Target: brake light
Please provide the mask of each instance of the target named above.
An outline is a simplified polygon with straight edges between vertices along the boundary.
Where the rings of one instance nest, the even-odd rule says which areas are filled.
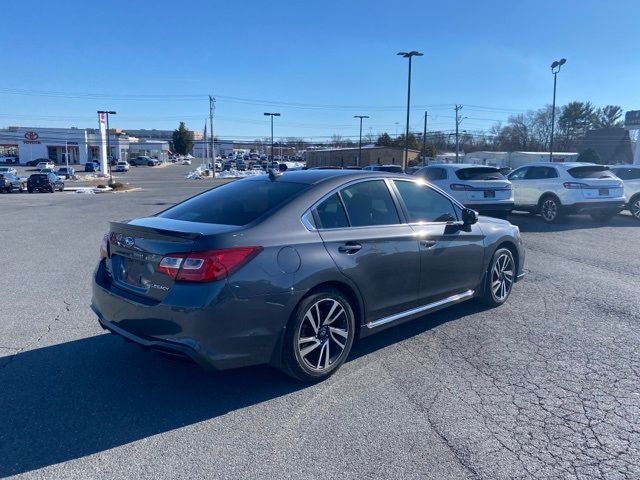
[[[263,247],[241,247],[200,252],[170,254],[163,257],[158,266],[157,271],[167,275],[176,281],[197,282],[207,282],[217,280],[233,273],[261,252]]]
[[[450,186],[451,190],[458,191],[465,191],[472,190],[472,187],[464,184],[451,184]]]
[[[109,235],[110,234],[104,234],[102,240],[100,248],[100,260],[110,257]]]
[[[567,189],[581,189],[585,187],[589,187],[586,184],[578,182],[565,182],[564,184],[563,182],[563,187]]]

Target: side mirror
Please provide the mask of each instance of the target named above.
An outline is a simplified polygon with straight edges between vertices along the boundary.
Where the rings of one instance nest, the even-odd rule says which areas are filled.
[[[464,208],[462,212],[462,220],[464,225],[470,225],[474,224],[478,222],[478,214],[476,211],[469,208]]]

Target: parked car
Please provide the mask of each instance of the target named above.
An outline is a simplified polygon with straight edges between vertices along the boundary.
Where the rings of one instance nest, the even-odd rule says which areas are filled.
[[[415,171],[413,175],[424,179],[440,188],[455,198],[465,206],[474,209],[481,214],[501,218],[506,218],[513,208],[514,204],[512,185],[496,167],[470,164],[433,164]]]
[[[404,173],[401,166],[397,165],[367,165],[369,166],[362,167],[362,170],[373,171],[381,171],[393,173]]]
[[[0,163],[11,164],[18,164],[19,160],[17,156],[11,155],[2,155],[4,156],[0,156]]]
[[[250,167],[251,172],[252,171],[258,171],[263,172],[264,170],[260,164],[255,164]]]
[[[38,165],[39,163],[44,162],[49,162],[49,159],[47,158],[38,158],[34,159],[27,161],[25,165],[27,166],[34,167]]]
[[[13,167],[1,166],[0,169],[0,174],[9,173],[17,176],[17,170]]]
[[[513,171],[507,178],[512,182],[514,193],[514,209],[528,211],[532,213],[540,213],[544,221],[550,223],[556,222],[565,214],[588,213],[596,221],[607,221],[624,208],[625,204],[624,190],[622,181],[612,173],[607,166],[578,162],[554,163],[540,162],[523,166]]]
[[[160,163],[160,161],[156,158],[148,158],[147,162],[147,166],[158,166]]]
[[[236,161],[236,167],[238,171],[246,171],[247,169],[247,165],[244,160],[245,159],[240,159]]]
[[[26,188],[26,182],[18,177],[13,173],[9,172],[0,172],[0,192],[13,193],[11,192],[16,191],[23,192]]]
[[[94,161],[90,161],[90,162],[85,163],[84,170],[86,172],[96,172],[100,171],[100,167],[99,163]]]
[[[514,284],[523,275],[524,251],[518,228],[505,221],[482,217],[436,188],[414,177],[384,173],[309,170],[280,174],[256,175],[212,189],[151,217],[112,224],[100,247],[100,260],[94,273],[92,307],[102,327],[140,345],[182,358],[193,359],[202,366],[225,369],[267,362],[301,381],[321,381],[335,372],[346,360],[354,340],[474,297],[495,308],[507,300]]]
[[[53,193],[56,189],[62,192],[64,189],[64,181],[54,173],[51,172],[47,173],[37,173],[30,175],[27,181],[27,189],[29,193],[36,191],[47,191]]]
[[[626,200],[626,207],[635,219],[640,220],[640,165],[616,165],[610,167],[611,172],[623,181],[624,187],[624,193]]]
[[[44,169],[51,169],[52,172],[54,168],[55,170],[55,165],[53,162],[49,161],[41,161],[36,165],[36,169],[37,171],[41,171]]]
[[[115,171],[118,172],[125,172],[129,171],[130,167],[129,163],[126,161],[118,161],[118,162],[116,165]]]
[[[73,167],[59,167],[54,173],[60,177],[64,179],[68,179],[74,177],[75,175],[75,168]]]

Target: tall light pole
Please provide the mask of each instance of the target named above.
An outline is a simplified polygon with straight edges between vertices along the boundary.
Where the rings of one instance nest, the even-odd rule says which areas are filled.
[[[359,115],[355,115],[354,118],[359,118],[360,122],[359,135],[359,146],[357,162],[356,161],[356,166],[359,166],[361,162],[362,136],[362,129],[363,119],[368,118],[366,119],[370,118],[369,116]]]
[[[550,150],[549,161],[553,163],[553,146],[554,138],[555,116],[556,89],[557,78],[557,74],[560,70],[562,65],[566,64],[566,59],[564,58],[559,59],[561,60],[555,61],[551,64],[551,70],[554,77],[553,88],[552,118],[551,125]]]
[[[273,162],[274,158],[274,142],[273,123],[273,118],[274,116],[278,116],[278,117],[282,114],[278,113],[266,112],[263,114],[266,116],[270,116],[271,118],[271,162]]]
[[[422,154],[423,158],[423,166],[425,165],[426,155],[426,140],[427,122],[428,112],[426,111],[425,110],[424,117],[423,139],[423,150]]]
[[[114,115],[118,112],[112,111],[97,111],[98,114],[105,114],[106,118],[106,126],[107,134],[106,132],[107,140],[107,160],[109,168],[109,182],[110,186],[113,183],[112,174],[111,162],[109,158],[110,154],[110,138],[109,119],[109,115]]]
[[[423,53],[416,51],[411,51],[409,52],[400,52],[396,54],[408,59],[408,79],[407,102],[406,129],[405,132],[405,145],[402,170],[406,170],[407,166],[408,158],[409,138],[410,106],[411,78],[412,56],[423,56]]]
[[[459,113],[459,111],[464,107],[461,105],[457,105],[456,103],[455,108],[455,120],[456,126],[455,133],[456,143],[455,162],[459,164],[459,127],[464,118],[460,118]]]

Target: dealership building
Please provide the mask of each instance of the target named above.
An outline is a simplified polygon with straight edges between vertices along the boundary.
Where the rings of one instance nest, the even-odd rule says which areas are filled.
[[[0,156],[8,155],[18,157],[21,164],[37,159],[48,159],[59,164],[64,163],[68,160],[70,164],[82,164],[92,161],[100,161],[100,149],[103,141],[98,129],[15,127],[8,127],[0,130]],[[169,153],[169,143],[163,140],[141,139],[131,136],[125,132],[111,129],[109,136],[109,149],[108,156],[115,159],[123,160],[142,155],[152,156],[165,161]]]

